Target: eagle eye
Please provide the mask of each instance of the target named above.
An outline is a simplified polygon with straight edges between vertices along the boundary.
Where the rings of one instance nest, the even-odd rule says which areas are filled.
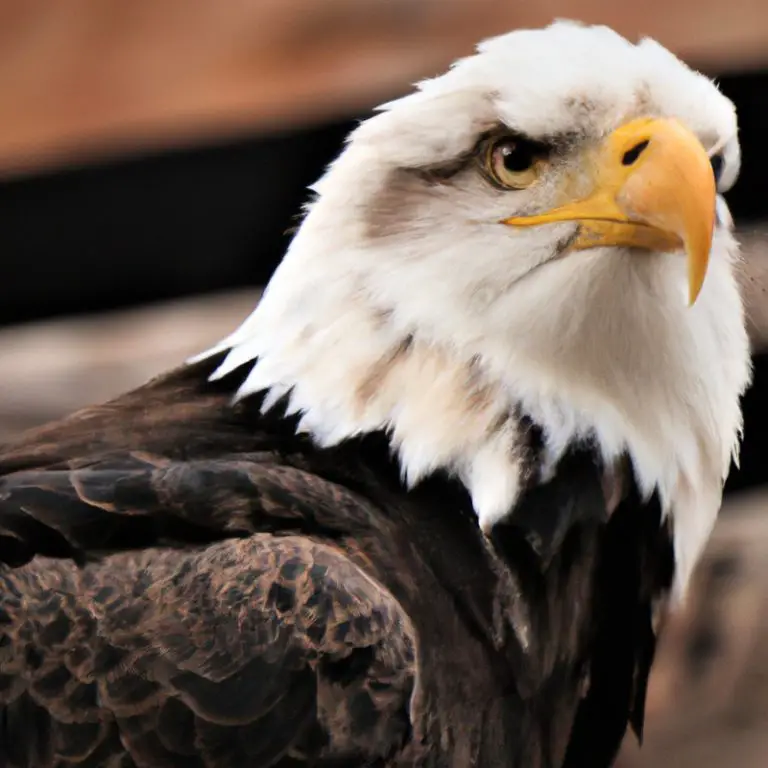
[[[714,154],[710,159],[710,161],[716,184],[719,184],[722,174],[724,166],[724,158],[722,153]]]
[[[541,169],[542,149],[538,144],[519,137],[504,136],[488,143],[484,158],[485,170],[493,181],[499,186],[505,189],[523,189],[529,187],[538,177]]]

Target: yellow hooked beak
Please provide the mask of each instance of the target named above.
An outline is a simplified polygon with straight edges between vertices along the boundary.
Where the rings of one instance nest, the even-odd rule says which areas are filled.
[[[678,121],[671,119],[641,118],[619,127],[604,142],[589,163],[595,175],[595,190],[585,199],[553,209],[540,215],[514,217],[504,220],[505,224],[517,227],[528,227],[560,221],[579,221],[580,228],[570,248],[578,250],[604,246],[630,246],[657,251],[685,250],[687,256],[689,300],[692,305],[698,296],[706,274],[713,237],[716,201],[716,184],[709,157],[698,138]]]

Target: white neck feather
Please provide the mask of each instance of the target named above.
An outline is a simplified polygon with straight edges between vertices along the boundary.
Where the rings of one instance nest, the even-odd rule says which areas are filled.
[[[303,414],[299,427],[325,446],[371,430],[389,430],[408,485],[441,467],[455,473],[469,489],[481,526],[486,528],[513,511],[521,484],[517,413],[521,410],[543,428],[547,460],[551,468],[571,441],[591,437],[607,463],[629,452],[643,493],[659,491],[665,511],[674,517],[678,595],[683,589],[709,535],[721,503],[722,483],[737,445],[741,426],[739,396],[749,380],[749,354],[733,267],[736,246],[727,232],[717,237],[707,281],[697,304],[689,309],[684,302],[685,277],[683,257],[596,252],[574,255],[542,268],[510,302],[502,295],[487,297],[482,312],[468,311],[457,296],[453,304],[444,304],[440,292],[398,282],[397,291],[418,301],[388,302],[386,280],[353,268],[356,255],[317,254],[313,232],[302,232],[273,278],[258,308],[235,333],[211,351],[232,349],[216,376],[249,361],[256,361],[238,396],[269,389],[265,409],[289,391],[291,410]],[[367,255],[368,266],[378,257]]]

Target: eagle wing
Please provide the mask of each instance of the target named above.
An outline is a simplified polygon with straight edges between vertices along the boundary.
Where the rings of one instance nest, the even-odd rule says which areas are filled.
[[[335,765],[367,765],[399,748],[410,729],[409,708],[414,676],[412,626],[397,600],[365,569],[366,561],[354,541],[357,528],[375,529],[380,516],[367,498],[312,471],[302,456],[306,447],[291,425],[262,416],[257,403],[231,404],[236,381],[206,382],[214,361],[179,369],[115,400],[45,426],[0,449],[0,561],[17,567],[0,573],[0,765],[23,768],[65,765],[184,766],[299,765],[328,759]]]
[[[413,645],[409,622],[395,599],[338,550],[304,536],[259,534],[191,549],[156,549],[112,555],[81,568],[69,561],[38,558],[24,567],[5,572],[0,579],[0,765],[23,768],[63,765],[190,766],[299,765],[328,757],[358,765],[387,756],[401,744],[409,728],[408,708],[413,682]]]
[[[346,522],[361,514],[359,499],[343,488],[295,467],[280,465],[270,455],[249,453],[196,459],[171,459],[138,451],[67,461],[63,463],[14,472],[0,478],[0,560],[11,565],[25,564],[36,554],[80,560],[87,555],[100,555],[113,550],[139,549],[150,546],[189,545],[248,535],[258,530],[331,530],[342,513]]]
[[[0,447],[0,562],[15,566],[28,562],[35,554],[80,560],[110,552],[154,546],[182,546],[250,535],[257,531],[310,531],[333,536],[341,524],[346,532],[360,516],[371,516],[364,500],[344,487],[317,476],[302,458],[302,452],[313,450],[309,441],[297,436],[291,420],[261,415],[258,401],[232,405],[240,372],[214,384],[206,381],[218,359],[182,367],[104,405],[89,408],[21,436],[18,441]]]

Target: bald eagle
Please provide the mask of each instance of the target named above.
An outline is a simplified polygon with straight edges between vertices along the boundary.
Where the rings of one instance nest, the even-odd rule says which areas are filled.
[[[750,379],[748,344],[736,275],[738,251],[723,193],[739,174],[735,107],[712,84],[653,41],[629,42],[606,28],[560,22],[542,30],[520,30],[495,38],[361,124],[316,187],[305,218],[256,310],[232,335],[198,358],[119,398],[31,432],[0,450],[0,650],[0,765],[18,768],[57,766],[322,766],[609,767],[629,726],[641,736],[646,686],[663,617],[681,597],[716,518],[741,426],[740,398]]]

